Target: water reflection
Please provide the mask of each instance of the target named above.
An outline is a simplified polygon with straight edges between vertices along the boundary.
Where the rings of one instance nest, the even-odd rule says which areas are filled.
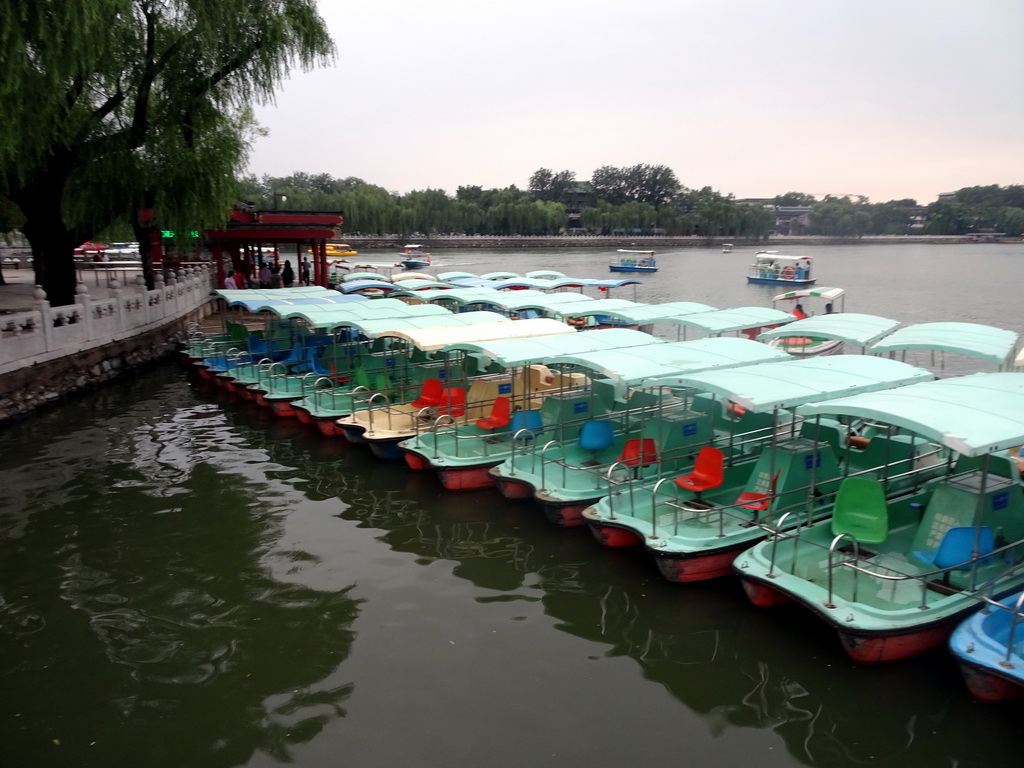
[[[519,765],[549,754],[548,745],[591,743],[596,754],[560,755],[559,765],[619,764],[651,750],[704,765],[733,765],[754,736],[769,734],[786,748],[756,757],[763,766],[1005,765],[1015,752],[1014,729],[1024,705],[993,709],[973,704],[944,654],[876,670],[852,666],[826,628],[802,611],[760,612],[749,607],[735,583],[684,586],[666,583],[642,552],[600,549],[583,530],[557,530],[531,504],[508,502],[492,491],[449,494],[429,474],[374,459],[367,450],[282,421],[217,389],[191,393],[176,370],[167,368],[128,386],[63,407],[0,435],[0,480],[9,491],[0,502],[0,651],[8,662],[0,676],[9,695],[0,706],[6,760],[13,764],[135,764],[221,766],[293,761],[303,765],[334,766],[342,749],[354,764],[468,764]],[[599,699],[525,724],[524,714],[577,694],[556,689],[583,664]],[[520,744],[520,752],[490,746],[505,737]],[[478,679],[498,687],[498,695],[472,687]],[[395,718],[404,717],[402,739],[395,739]],[[583,659],[564,656],[567,639]]]
[[[351,587],[322,591],[303,583],[300,573],[283,580],[273,573],[276,559],[303,560],[307,553],[275,551],[287,495],[260,479],[256,468],[264,459],[243,448],[216,406],[194,405],[170,371],[147,382],[164,385],[151,397],[141,398],[122,386],[116,396],[90,398],[21,425],[0,438],[0,482],[7,491],[0,505],[0,655],[9,661],[2,675],[6,695],[2,704],[5,764],[223,766],[244,763],[258,750],[287,761],[292,745],[310,740],[330,721],[342,716],[353,686],[340,669],[350,650],[360,601],[349,595]]]
[[[394,551],[414,554],[420,566],[450,560],[452,574],[489,593],[475,598],[479,603],[539,601],[558,629],[604,648],[603,657],[627,657],[635,661],[644,677],[664,687],[677,701],[703,718],[712,739],[743,729],[770,730],[784,740],[792,759],[808,765],[851,766],[895,761],[902,765],[997,765],[1012,753],[1007,737],[1022,709],[993,710],[975,705],[964,691],[953,663],[943,654],[879,669],[853,666],[826,627],[798,609],[762,613],[748,605],[736,583],[682,586],[665,583],[642,553],[600,549],[582,532],[557,530],[544,522],[541,513],[529,504],[509,502],[489,491],[456,494],[445,492],[431,475],[377,460],[359,446],[341,448],[333,486],[346,506],[338,517],[385,531],[381,539]],[[335,441],[318,439],[290,457],[306,475],[316,475],[322,489],[328,474],[318,452],[335,449]],[[300,444],[298,438],[289,446],[266,444],[276,461]],[[610,691],[609,707],[623,706]]]

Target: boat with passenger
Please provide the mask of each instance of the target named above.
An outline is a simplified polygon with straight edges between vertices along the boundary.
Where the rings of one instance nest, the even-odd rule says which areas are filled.
[[[826,287],[791,290],[773,297],[773,308],[786,308],[798,321],[819,315],[829,315],[845,312],[845,289]],[[795,357],[810,357],[830,355],[842,352],[846,343],[842,338],[798,333],[791,326],[786,330],[793,331],[792,335],[782,335],[766,340],[770,344],[783,349]],[[757,332],[765,332],[774,329],[767,327],[760,327]]]
[[[401,266],[407,269],[414,269],[423,268],[431,265],[431,254],[423,250],[423,246],[419,244],[407,244],[404,249],[401,260],[399,262]]]
[[[836,629],[847,655],[861,663],[887,662],[914,656],[945,643],[955,627],[987,597],[999,600],[1024,586],[1024,494],[1019,473],[1008,449],[1024,444],[1024,373],[992,372],[942,379],[879,392],[863,393],[804,406],[803,416],[814,422],[816,439],[823,439],[836,421],[848,428],[861,425],[857,451],[871,451],[884,460],[885,471],[871,476],[847,472],[838,484],[830,517],[818,522],[806,518],[797,525],[783,525],[803,515],[798,508],[769,528],[770,537],[738,556],[732,566],[752,603],[766,607],[791,602],[803,605]],[[812,477],[807,492],[820,491],[818,477]]]
[[[748,269],[747,279],[748,283],[799,286],[813,285],[817,280],[812,274],[812,258],[804,256],[800,257],[783,255],[773,251],[758,251],[753,262]]]
[[[655,251],[651,250],[640,250],[618,249],[609,266],[611,272],[629,272],[652,273],[657,271]]]

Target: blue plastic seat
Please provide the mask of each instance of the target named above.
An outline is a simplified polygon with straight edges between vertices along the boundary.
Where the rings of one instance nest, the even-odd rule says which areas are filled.
[[[970,568],[975,544],[977,539],[979,556],[990,554],[994,549],[994,537],[992,529],[983,525],[979,530],[972,526],[951,527],[945,534],[937,549],[933,551],[913,551],[914,556],[926,564],[931,565],[940,570],[960,565],[952,570],[965,570]]]
[[[532,410],[523,410],[514,412],[511,417],[510,424],[510,429],[514,436],[522,430],[528,430],[520,436],[530,438],[540,434],[543,430],[543,423],[540,411],[531,409]]]
[[[613,445],[615,437],[613,428],[611,423],[607,421],[590,420],[583,423],[580,431],[578,443],[580,448],[592,452],[592,458],[589,464],[598,464],[599,462],[597,454]]]

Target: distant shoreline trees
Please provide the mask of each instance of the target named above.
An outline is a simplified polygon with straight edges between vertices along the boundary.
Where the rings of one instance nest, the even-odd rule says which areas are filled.
[[[589,181],[578,181],[573,171],[540,168],[531,175],[526,188],[485,189],[479,186],[459,186],[454,197],[437,188],[399,194],[353,177],[337,180],[327,174],[296,173],[287,177],[249,176],[242,180],[243,197],[259,207],[271,208],[275,194],[287,196],[287,207],[296,210],[335,210],[344,212],[348,231],[367,235],[448,233],[498,236],[575,234],[701,236],[711,238],[761,239],[776,231],[778,210],[784,208],[801,214],[788,223],[790,233],[836,237],[859,237],[871,235],[960,234],[991,228],[1014,236],[1024,233],[1024,186],[965,188],[930,205],[921,207],[912,198],[872,204],[865,197],[829,196],[819,199],[807,193],[789,192],[769,199],[740,201],[709,188],[688,189],[679,182],[674,172],[665,166],[641,165],[623,168],[602,166]]]

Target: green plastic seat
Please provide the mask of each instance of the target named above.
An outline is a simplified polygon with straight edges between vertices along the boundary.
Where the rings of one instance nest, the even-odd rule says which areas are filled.
[[[843,480],[838,490],[831,523],[833,535],[850,534],[860,543],[869,544],[877,544],[885,541],[889,531],[889,517],[884,488],[878,480],[862,477],[848,477]]]

